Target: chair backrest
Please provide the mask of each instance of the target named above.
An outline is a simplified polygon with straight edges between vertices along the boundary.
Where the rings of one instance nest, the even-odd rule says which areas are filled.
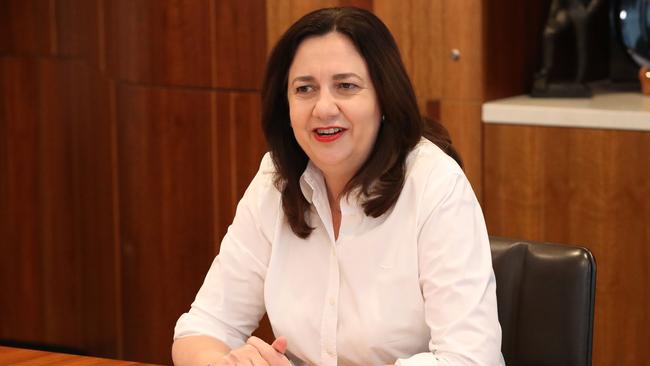
[[[540,366],[591,366],[596,270],[594,256],[586,248],[555,244],[513,240],[504,238],[490,237],[490,243],[497,286],[498,313],[503,333],[502,350],[507,366],[529,365]]]

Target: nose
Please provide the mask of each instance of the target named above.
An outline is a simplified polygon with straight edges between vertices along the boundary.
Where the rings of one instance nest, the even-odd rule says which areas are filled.
[[[319,93],[318,98],[314,107],[312,115],[317,118],[323,120],[327,120],[331,119],[339,114],[339,107],[336,100],[327,88],[322,88]]]

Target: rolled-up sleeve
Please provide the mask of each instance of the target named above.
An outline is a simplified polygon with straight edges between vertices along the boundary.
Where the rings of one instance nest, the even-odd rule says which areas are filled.
[[[261,217],[260,205],[264,203],[263,196],[271,189],[272,179],[268,170],[271,163],[268,155],[263,159],[260,169],[237,206],[235,217],[221,243],[219,254],[215,258],[189,311],[180,316],[176,324],[174,332],[174,339],[195,335],[205,335],[213,337],[225,343],[232,348],[240,347],[257,327],[261,318],[265,312],[264,297],[264,280],[271,250],[270,241],[261,226],[268,217]]]
[[[455,172],[442,179],[436,179],[436,185],[427,187],[430,194],[425,193],[423,222],[418,239],[419,274],[421,290],[424,298],[426,323],[431,333],[429,352],[416,354],[411,357],[397,360],[397,364],[403,366],[430,365],[479,365],[492,366],[504,364],[501,352],[501,330],[498,320],[495,277],[493,271],[487,231],[481,209],[468,181],[461,172]]]

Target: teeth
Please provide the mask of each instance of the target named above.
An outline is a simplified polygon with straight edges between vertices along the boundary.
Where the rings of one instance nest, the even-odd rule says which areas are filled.
[[[321,135],[330,135],[335,134],[343,130],[340,128],[334,127],[332,128],[320,129],[316,129],[316,132]]]

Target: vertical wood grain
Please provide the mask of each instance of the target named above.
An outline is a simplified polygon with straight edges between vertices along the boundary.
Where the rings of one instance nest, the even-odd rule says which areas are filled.
[[[213,163],[214,175],[213,179],[217,211],[215,224],[217,249],[220,241],[233,219],[236,206],[254,175],[259,167],[261,158],[266,150],[266,144],[261,129],[260,115],[261,111],[260,99],[258,93],[214,93],[213,97],[214,113],[214,158]]]
[[[51,37],[55,35],[54,12],[50,1],[42,0],[25,0],[21,1],[13,0],[0,0],[0,54],[11,55],[51,55],[56,48],[55,40]]]
[[[443,48],[442,53],[444,62],[442,71],[443,83],[442,93],[445,100],[478,102],[483,100],[483,86],[484,72],[483,57],[485,50],[483,46],[483,0],[443,0]],[[453,61],[450,55],[452,49],[459,49],[461,58]]]
[[[7,179],[3,184],[7,206],[3,208],[3,249],[7,254],[7,275],[3,275],[2,289],[15,294],[15,298],[3,312],[3,324],[7,324],[0,337],[25,342],[47,343],[80,350],[85,348],[84,315],[83,257],[77,234],[80,199],[75,193],[79,190],[77,125],[79,120],[77,106],[84,105],[83,94],[75,94],[79,87],[72,76],[81,70],[82,64],[49,59],[38,61],[29,61],[22,59],[2,59],[4,105],[2,109],[3,131],[3,164]]]
[[[38,184],[38,112],[33,106],[38,99],[38,81],[37,74],[38,66],[36,62],[26,62],[13,58],[0,58],[0,113],[0,169],[0,212],[2,235],[0,245],[3,253],[0,257],[0,288],[12,301],[0,301],[0,338],[22,341],[30,341],[41,336],[45,318],[42,310],[43,296],[43,279],[41,275],[41,259],[39,241],[41,231],[34,229],[39,227]]]
[[[199,0],[190,2],[145,0],[140,1],[116,0],[104,2],[105,12],[107,70],[110,76],[120,80],[147,84],[209,86],[211,82],[211,66],[210,19],[212,15],[207,11],[209,0]]]
[[[265,21],[263,0],[237,1],[200,0],[189,2],[147,0],[135,2],[128,0],[105,1],[107,44],[107,66],[110,74],[120,80],[143,84],[207,87],[234,89],[259,89],[265,58]]]
[[[442,41],[442,79],[441,122],[446,126],[450,133],[453,143],[457,146],[465,165],[465,171],[478,197],[482,200],[482,146],[483,140],[481,118],[481,104],[484,99],[483,90],[484,69],[483,60],[485,50],[483,40],[483,10],[484,2],[479,0],[444,0],[442,7],[443,36]],[[452,59],[451,54],[452,50],[460,51],[460,57],[456,60]]]
[[[201,283],[213,258],[213,215],[211,183],[210,96],[207,92],[122,86],[118,90],[117,106],[120,219],[123,265],[124,356],[130,359],[169,364],[169,349],[175,321],[182,312],[186,311]]]
[[[36,109],[40,111],[38,138],[39,170],[38,197],[41,213],[38,227],[41,233],[41,247],[44,300],[42,304],[46,321],[42,330],[45,340],[50,343],[73,347],[82,344],[82,326],[81,322],[82,304],[81,282],[73,279],[83,277],[80,250],[75,235],[75,222],[77,198],[75,193],[78,188],[75,179],[75,167],[76,149],[73,133],[73,121],[75,117],[71,92],[74,87],[69,81],[75,64],[53,60],[47,60],[40,63],[39,104]]]
[[[444,100],[441,104],[441,120],[450,133],[452,140],[463,160],[465,173],[472,186],[480,202],[483,196],[482,189],[482,147],[483,143],[482,136],[481,109],[481,103],[477,102],[472,103]]]
[[[228,226],[232,221],[236,208],[233,195],[235,184],[233,183],[234,177],[235,164],[230,158],[230,124],[228,120],[224,120],[217,117],[218,111],[218,104],[224,103],[217,93],[210,93],[210,123],[212,144],[211,145],[211,168],[212,190],[212,202],[214,215],[213,228],[214,232],[213,255],[218,254],[221,240],[225,234]]]
[[[416,0],[405,2],[386,0],[374,0],[374,12],[387,25],[397,42],[405,65],[415,89],[421,113],[426,113],[426,103],[442,97],[443,76],[442,72],[443,64],[443,24],[442,20],[443,0]]]
[[[98,27],[101,8],[99,0],[57,0],[55,9],[56,13],[56,18],[58,46],[58,54],[67,57],[72,57],[86,61],[90,65],[99,68],[100,64],[100,56],[99,27]]]
[[[650,133],[644,132],[492,125],[485,127],[485,209],[488,228],[492,234],[529,239],[579,244],[588,247],[595,255],[598,267],[594,344],[594,365],[627,364],[644,364],[643,355],[650,338],[645,330],[650,321],[647,311],[647,303],[650,293],[650,272],[646,264],[650,256],[650,172],[643,157],[650,156]]]
[[[215,4],[215,10],[211,17],[213,24],[214,39],[212,45],[215,50],[212,61],[214,65],[215,78],[214,87],[230,89],[260,89],[262,77],[264,70],[266,50],[266,21],[264,0],[251,0],[243,1],[231,0],[227,1],[213,0]]]
[[[372,10],[374,2],[373,0],[266,0],[267,36],[267,48],[269,52],[282,34],[296,21],[303,16],[312,11],[322,8],[340,6],[353,6],[363,8],[367,10]]]
[[[259,95],[255,93],[212,93],[213,125],[213,185],[215,214],[214,227],[215,233],[214,254],[218,253],[221,241],[233,219],[236,206],[258,169],[263,155],[266,151],[266,145],[261,128],[260,117],[261,108]],[[254,334],[268,342],[275,340],[268,319],[265,315]]]
[[[266,4],[267,30],[267,49],[270,51],[282,34],[296,21],[301,17],[314,10],[326,7],[338,6],[338,0],[267,0]]]
[[[75,71],[71,79],[76,87],[73,91],[73,100],[78,101],[74,114],[69,117],[74,121],[75,157],[76,205],[75,232],[81,254],[83,275],[80,279],[82,287],[83,305],[82,320],[84,349],[94,355],[110,357],[120,356],[121,338],[121,315],[117,304],[120,298],[121,285],[117,277],[120,271],[120,259],[116,254],[118,247],[117,243],[116,180],[115,158],[113,154],[114,144],[110,106],[112,95],[111,83],[103,77],[96,68],[84,64],[75,66]]]

